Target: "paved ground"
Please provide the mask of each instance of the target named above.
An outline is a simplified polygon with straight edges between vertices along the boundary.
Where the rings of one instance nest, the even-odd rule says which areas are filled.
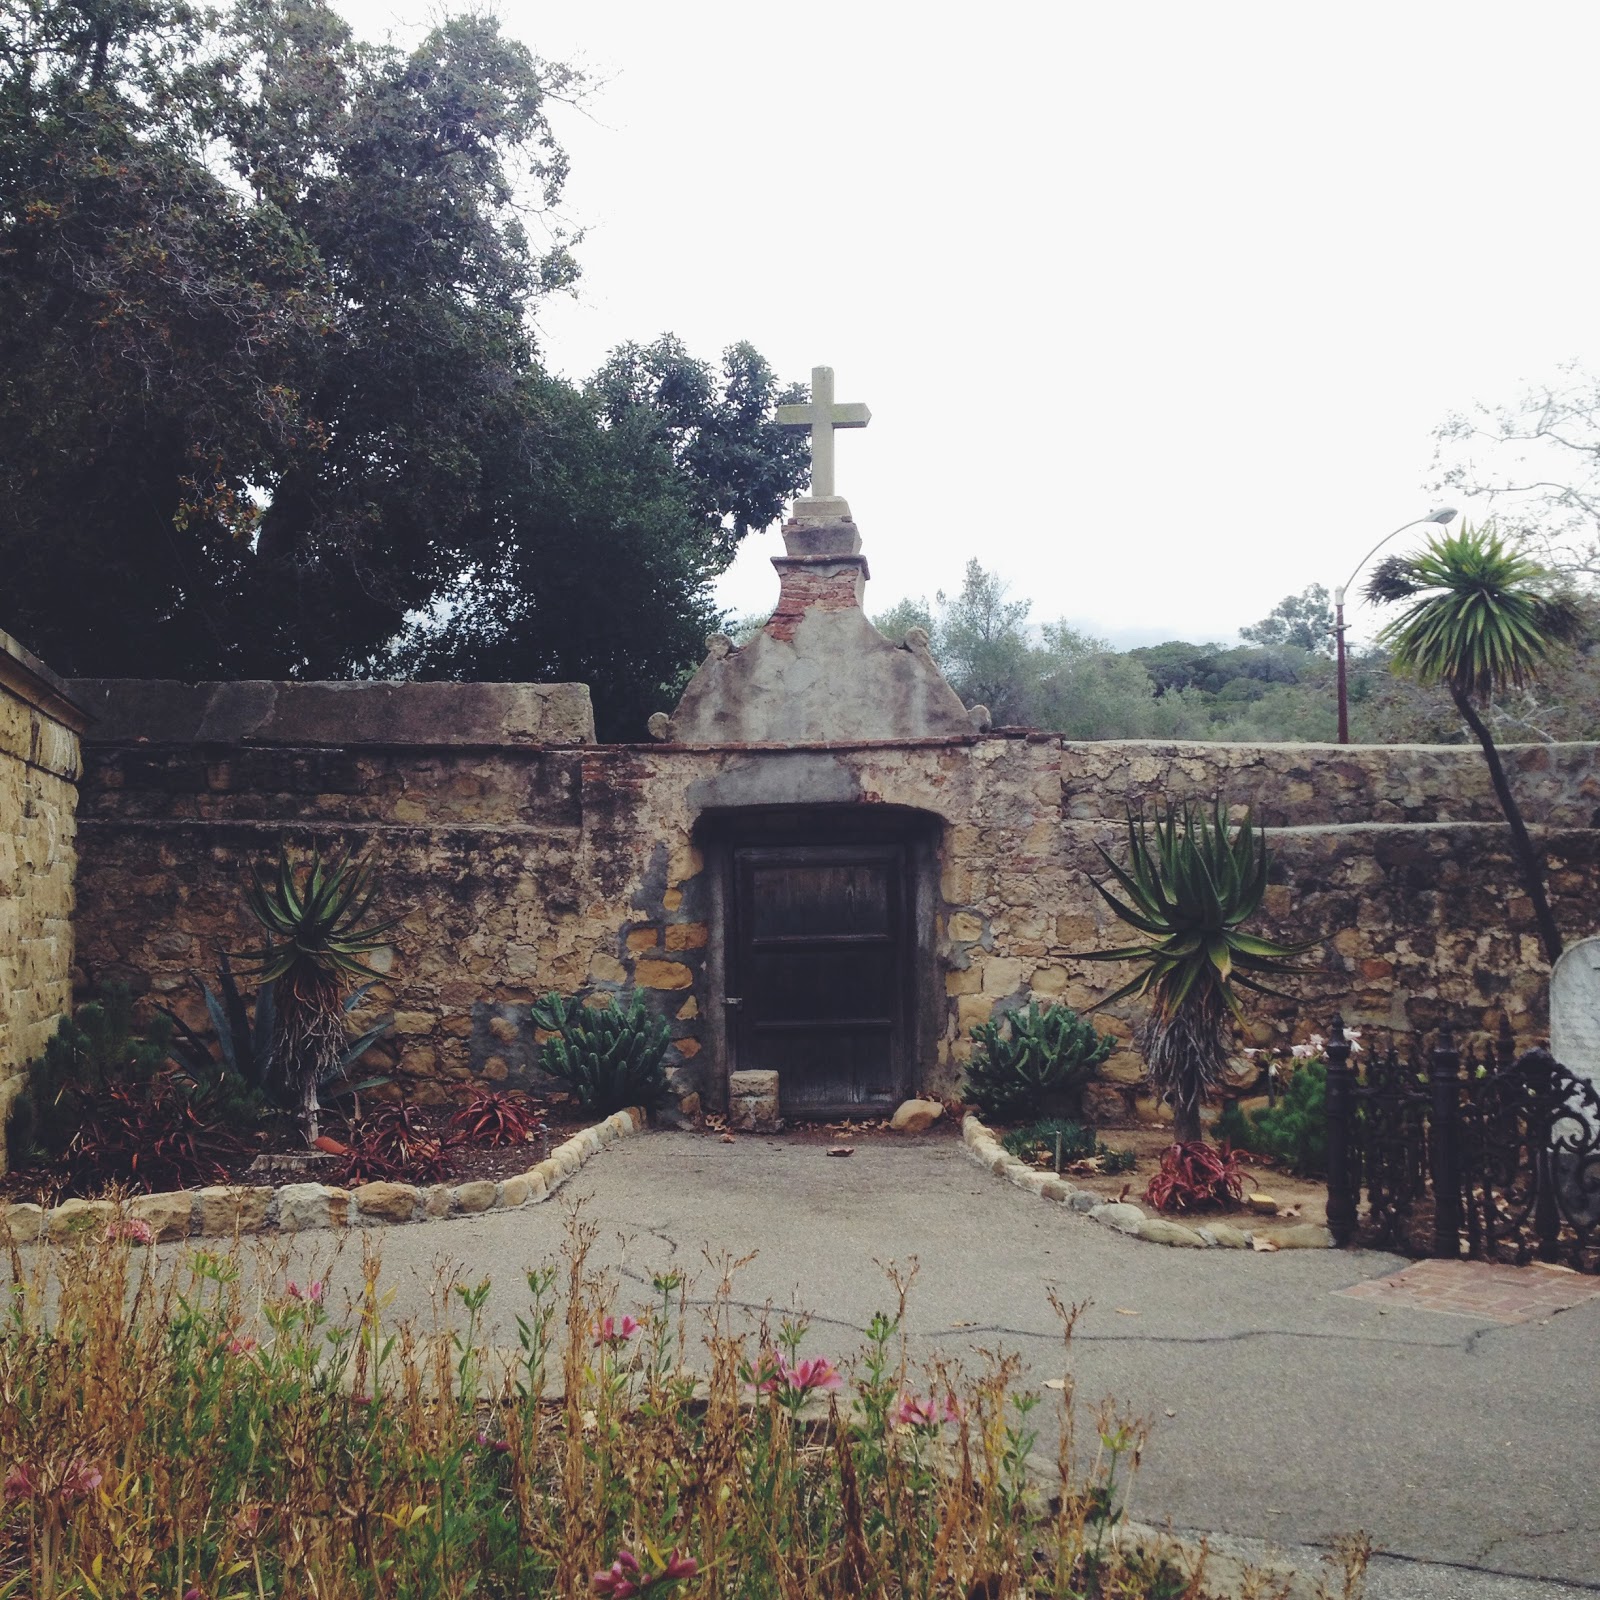
[[[1006,1186],[964,1158],[954,1140],[860,1141],[850,1160],[829,1159],[816,1144],[660,1133],[611,1145],[568,1185],[557,1202],[520,1212],[383,1231],[384,1276],[400,1290],[395,1311],[425,1314],[441,1260],[458,1262],[463,1277],[496,1279],[492,1315],[508,1330],[522,1271],[559,1247],[567,1202],[578,1197],[602,1233],[597,1255],[646,1296],[651,1273],[671,1263],[709,1280],[706,1252],[760,1253],[737,1277],[736,1297],[753,1308],[800,1306],[813,1312],[812,1353],[848,1354],[889,1292],[875,1260],[920,1260],[909,1319],[919,1351],[966,1353],[1000,1343],[1021,1353],[1035,1381],[1063,1371],[1060,1337],[1044,1289],[1093,1303],[1081,1321],[1070,1361],[1082,1396],[1110,1395],[1156,1424],[1133,1512],[1144,1519],[1301,1547],[1364,1529],[1383,1553],[1368,1591],[1377,1600],[1542,1600],[1600,1587],[1600,1299],[1510,1324],[1490,1315],[1424,1309],[1393,1292],[1369,1298],[1341,1293],[1364,1280],[1391,1279],[1406,1263],[1374,1252],[1191,1252],[1139,1244]],[[306,1270],[329,1236],[300,1245],[294,1270]],[[354,1276],[350,1251],[335,1276]]]

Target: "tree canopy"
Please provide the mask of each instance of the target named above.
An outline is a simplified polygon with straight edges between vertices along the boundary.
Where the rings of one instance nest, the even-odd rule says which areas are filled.
[[[1334,614],[1327,589],[1322,584],[1312,584],[1299,594],[1286,597],[1260,622],[1239,629],[1240,637],[1251,643],[1264,646],[1285,645],[1310,653],[1332,655],[1335,651]]]
[[[586,386],[554,378],[538,363],[532,317],[541,297],[571,284],[578,270],[558,210],[568,168],[549,113],[583,86],[571,69],[539,60],[483,13],[446,17],[409,53],[362,43],[324,0],[243,0],[222,18],[175,0],[0,0],[0,621],[68,674],[329,677],[388,672],[581,678],[593,683],[602,726],[635,737],[716,619],[707,588],[749,528],[766,524],[805,479],[804,445],[774,428],[772,406],[793,397],[748,345],[729,349],[719,372],[669,339],[621,349]]]
[[[1236,646],[1178,640],[1120,651],[1061,622],[1034,625],[1029,601],[1011,598],[1003,582],[973,560],[958,596],[905,600],[873,621],[889,637],[899,639],[913,625],[926,630],[934,657],[966,704],[988,703],[997,723],[1048,729],[1075,739],[1154,739],[1332,742],[1336,735],[1335,666],[1325,653],[1284,640]],[[1478,712],[1503,740],[1582,739],[1600,737],[1600,650],[1584,645],[1562,651],[1532,682],[1502,685]],[[1391,654],[1382,644],[1352,647],[1349,664],[1351,736],[1358,743],[1460,743],[1477,735],[1449,701],[1391,670]],[[1313,586],[1280,602],[1270,617],[1289,622],[1314,610],[1318,589]],[[1584,601],[1587,637],[1600,637],[1600,606]]]
[[[1562,364],[1548,380],[1531,384],[1508,400],[1478,404],[1446,418],[1435,432],[1434,487],[1468,499],[1482,499],[1506,533],[1538,550],[1550,568],[1591,585],[1600,575],[1600,378],[1576,360]]]

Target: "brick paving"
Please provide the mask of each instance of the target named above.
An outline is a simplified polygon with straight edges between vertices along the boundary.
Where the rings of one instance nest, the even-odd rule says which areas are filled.
[[[1469,1316],[1509,1324],[1543,1320],[1600,1296],[1600,1276],[1582,1275],[1564,1268],[1539,1264],[1522,1267],[1475,1261],[1424,1260],[1397,1272],[1332,1292],[1345,1296],[1415,1309]]]

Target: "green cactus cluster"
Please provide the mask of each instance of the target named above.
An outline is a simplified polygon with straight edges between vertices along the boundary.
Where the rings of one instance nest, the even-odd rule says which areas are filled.
[[[1054,1115],[1081,1117],[1083,1089],[1115,1046],[1114,1038],[1100,1033],[1068,1006],[1040,1005],[1031,999],[1027,1008],[972,1027],[971,1035],[978,1047],[968,1067],[965,1093],[987,1116],[1008,1120]]]
[[[603,1116],[635,1105],[653,1110],[667,1095],[664,1058],[671,1039],[668,1024],[647,1009],[642,995],[636,991],[629,1006],[619,1005],[613,997],[597,1007],[572,1002],[552,992],[531,1008],[536,1026],[555,1035],[540,1048],[539,1067],[568,1086],[585,1112]]]

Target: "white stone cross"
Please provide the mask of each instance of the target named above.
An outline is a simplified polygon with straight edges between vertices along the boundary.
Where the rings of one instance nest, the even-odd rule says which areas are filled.
[[[809,404],[779,405],[776,414],[778,424],[787,430],[810,430],[812,471],[810,493],[812,498],[829,498],[835,495],[833,431],[840,428],[863,428],[871,421],[867,405],[856,403],[836,404],[834,400],[834,373],[830,367],[820,366],[812,369],[811,400]]]

